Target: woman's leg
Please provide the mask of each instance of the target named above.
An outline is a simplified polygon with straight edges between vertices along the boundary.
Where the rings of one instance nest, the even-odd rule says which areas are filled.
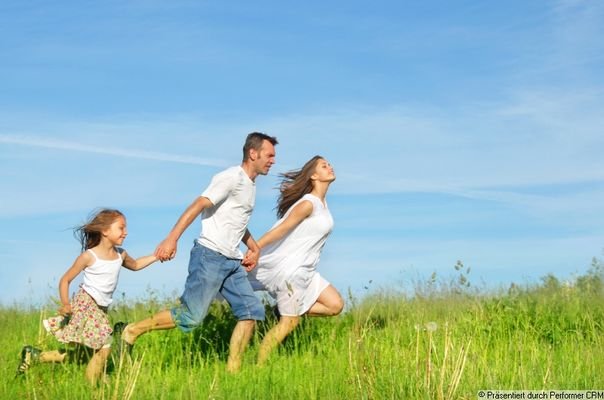
[[[300,318],[295,316],[281,316],[279,321],[264,337],[259,348],[258,363],[260,365],[264,364],[273,350],[284,340],[287,335],[293,331],[298,324]]]
[[[344,306],[344,302],[338,291],[331,285],[330,285],[322,291],[318,299],[311,307],[306,314],[310,316],[334,316],[340,314]]]
[[[106,365],[112,348],[101,348],[95,352],[88,365],[86,369],[86,378],[91,384],[95,384],[105,371]]]
[[[281,316],[279,321],[265,336],[260,346],[258,358],[258,364],[264,364],[273,350],[292,332],[299,323],[300,317]],[[310,316],[334,316],[339,314],[343,310],[344,302],[338,291],[330,284],[327,288],[322,291],[319,297],[306,314]]]

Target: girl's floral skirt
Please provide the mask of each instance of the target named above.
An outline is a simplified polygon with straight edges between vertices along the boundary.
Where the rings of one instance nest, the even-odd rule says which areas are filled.
[[[43,324],[46,330],[57,338],[61,343],[74,343],[81,344],[94,349],[98,349],[106,347],[110,347],[112,330],[106,312],[98,306],[92,297],[87,292],[80,288],[71,301],[72,313],[71,317],[59,316],[53,317],[43,320]]]

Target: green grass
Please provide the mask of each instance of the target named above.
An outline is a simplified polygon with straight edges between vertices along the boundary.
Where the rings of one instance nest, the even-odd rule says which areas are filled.
[[[541,284],[528,287],[514,286],[503,293],[481,293],[470,286],[463,264],[456,266],[460,276],[451,282],[441,283],[433,279],[418,285],[413,295],[391,289],[369,294],[360,301],[349,299],[346,313],[336,318],[306,318],[264,367],[254,365],[258,343],[264,333],[275,321],[271,318],[260,325],[246,354],[242,371],[234,376],[225,371],[229,335],[235,323],[227,306],[215,303],[203,326],[189,335],[175,330],[151,333],[140,338],[133,352],[133,360],[117,365],[106,383],[93,388],[84,379],[85,363],[75,363],[35,365],[23,378],[13,379],[22,345],[29,343],[49,349],[59,348],[58,344],[43,332],[40,322],[43,317],[54,313],[54,305],[42,310],[14,306],[0,308],[0,398],[31,399],[181,399],[439,399],[458,398],[475,399],[478,389],[600,389],[604,387],[604,296],[601,264],[596,262],[588,272],[567,284],[551,276],[544,277]],[[151,297],[145,301],[128,303],[121,301],[110,312],[112,320],[139,320],[171,304]]]

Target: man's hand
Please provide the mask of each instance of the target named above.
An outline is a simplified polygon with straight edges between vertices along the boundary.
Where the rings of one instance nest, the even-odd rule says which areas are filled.
[[[158,245],[153,255],[158,258],[161,262],[168,261],[174,258],[176,254],[177,250],[177,245],[176,241],[167,238]]]
[[[258,262],[259,256],[260,256],[260,252],[251,250],[248,249],[241,263],[247,272],[249,272],[255,268]]]

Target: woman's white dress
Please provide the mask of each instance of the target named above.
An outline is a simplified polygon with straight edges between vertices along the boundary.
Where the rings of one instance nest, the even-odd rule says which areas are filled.
[[[257,267],[250,274],[250,280],[256,289],[266,289],[276,300],[280,314],[286,316],[298,316],[306,313],[317,300],[320,294],[330,284],[316,270],[322,249],[333,227],[333,219],[326,204],[312,194],[307,194],[293,204],[282,218],[275,223],[274,227],[282,223],[296,205],[303,201],[310,201],[313,206],[313,212],[296,227],[280,240],[268,245],[262,250]]]

